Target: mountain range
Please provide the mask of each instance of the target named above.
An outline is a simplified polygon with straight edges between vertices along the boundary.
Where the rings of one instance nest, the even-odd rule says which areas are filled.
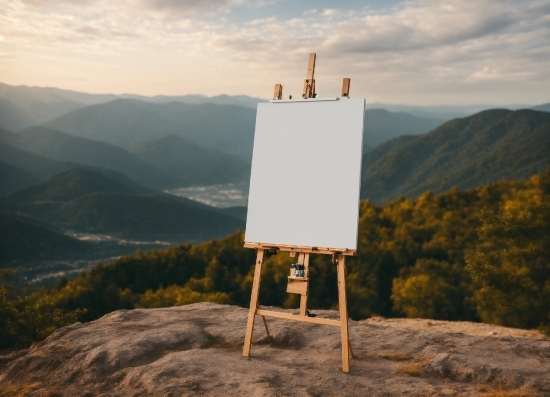
[[[185,241],[202,241],[226,235],[244,226],[244,219],[227,211],[218,209],[190,200],[148,190],[123,177],[112,172],[110,177],[91,169],[73,168],[58,174],[46,181],[9,194],[3,197],[0,203],[4,212],[24,215],[52,225],[61,230],[82,233],[105,234],[123,238],[178,242]]]
[[[41,181],[64,169],[70,168],[77,164],[91,167],[117,171],[136,182],[152,189],[160,190],[185,186],[224,183],[247,180],[250,170],[250,165],[240,158],[210,149],[203,148],[180,137],[168,136],[154,140],[136,149],[131,153],[119,147],[95,140],[78,137],[44,127],[31,127],[16,134],[0,129],[0,161],[36,175]],[[0,187],[5,193],[10,192],[4,187]],[[20,187],[27,186],[22,181]],[[4,186],[3,180],[0,186]]]
[[[13,248],[9,257],[16,261],[47,261],[73,255],[116,255],[125,250],[159,244],[201,241],[221,237],[245,226],[246,207],[220,209],[164,193],[173,189],[245,182],[249,179],[255,120],[255,105],[262,100],[256,98],[221,96],[144,97],[132,95],[101,95],[81,93],[53,88],[13,87],[0,83],[0,209],[3,232],[15,231],[8,241]],[[456,119],[457,109],[409,107],[368,108],[365,112],[365,130],[361,198],[384,204],[401,196],[417,197],[426,191],[443,192],[454,186],[467,189],[504,179],[521,179],[545,170],[550,164],[550,104],[543,104],[532,110],[493,109]],[[32,241],[46,241],[50,248],[40,245],[33,252]],[[85,242],[69,236],[98,239],[103,242]],[[110,239],[109,246],[101,239]]]
[[[361,198],[368,198],[377,203],[384,203],[400,196],[416,197],[428,190],[438,193],[445,191],[454,186],[464,189],[472,188],[501,180],[515,180],[527,178],[536,173],[543,172],[550,164],[550,113],[530,110],[516,110],[495,109],[482,112],[469,117],[451,120],[430,132],[417,137],[400,137],[386,143],[365,154],[363,160]]]

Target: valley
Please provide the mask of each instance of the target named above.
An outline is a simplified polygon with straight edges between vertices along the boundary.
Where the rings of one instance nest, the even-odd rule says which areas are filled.
[[[257,98],[220,96],[146,97],[127,95],[94,95],[62,90],[0,85],[0,114],[10,115],[0,119],[0,207],[3,219],[3,233],[12,234],[16,230],[25,230],[12,240],[3,257],[4,265],[18,270],[19,281],[42,285],[63,277],[76,277],[79,271],[138,250],[144,251],[185,243],[194,244],[223,237],[245,227],[250,167]],[[383,205],[400,197],[415,198],[429,190],[436,194],[453,188],[468,189],[505,179],[519,180],[544,171],[549,164],[550,140],[550,115],[543,104],[534,110],[490,110],[463,117],[468,108],[373,107],[369,105],[365,112],[365,127],[361,198]]]

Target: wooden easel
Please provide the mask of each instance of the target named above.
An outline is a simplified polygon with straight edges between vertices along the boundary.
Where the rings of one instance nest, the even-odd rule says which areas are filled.
[[[256,249],[257,253],[251,297],[243,351],[243,356],[250,356],[255,316],[261,314],[269,340],[271,338],[265,317],[271,317],[340,327],[341,331],[342,353],[342,372],[349,372],[349,360],[352,352],[349,340],[347,304],[345,281],[346,269],[345,264],[346,256],[351,256],[356,254],[355,250],[336,248],[299,246],[263,243],[245,243],[243,247]],[[259,301],[259,294],[262,268],[266,251],[277,251],[290,252],[291,257],[298,253],[297,263],[304,265],[305,277],[288,277],[287,292],[301,294],[299,316],[281,312],[270,311],[261,309]],[[311,253],[332,255],[333,261],[337,266],[338,291],[340,319],[337,320],[308,316],[307,306],[309,285],[309,257]],[[304,82],[302,98],[307,99],[316,97],[314,75],[316,54],[312,53],[309,57],[307,74]],[[344,78],[341,97],[349,97],[350,78]],[[275,84],[273,100],[282,100],[282,84]]]

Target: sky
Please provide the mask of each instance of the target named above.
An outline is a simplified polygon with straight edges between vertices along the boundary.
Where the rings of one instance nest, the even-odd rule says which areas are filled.
[[[351,77],[350,97],[366,97],[369,103],[421,105],[536,104],[550,102],[550,0],[534,1],[478,0],[410,1],[239,0],[1,0],[0,5],[0,82],[13,85],[46,86],[95,93],[128,93],[144,95],[225,94],[270,98],[275,83],[283,84],[283,96],[300,96],[309,53],[317,53],[316,88],[319,97],[340,95],[342,78]]]

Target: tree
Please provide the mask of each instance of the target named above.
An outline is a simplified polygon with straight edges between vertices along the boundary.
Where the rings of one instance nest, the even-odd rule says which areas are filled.
[[[483,211],[480,217],[483,225],[478,229],[479,238],[484,242],[483,250],[467,259],[467,269],[478,288],[476,295],[478,302],[478,310],[483,321],[516,327],[529,328],[539,327],[550,334],[550,169],[544,174],[531,177],[532,188],[514,191],[497,212]]]

